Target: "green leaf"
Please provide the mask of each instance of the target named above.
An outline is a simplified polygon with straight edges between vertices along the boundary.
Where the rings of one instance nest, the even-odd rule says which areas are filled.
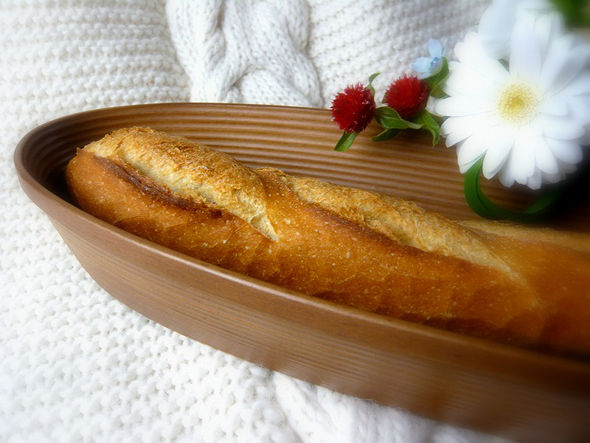
[[[383,128],[388,129],[396,129],[400,130],[403,129],[407,129],[409,128],[407,124],[401,119],[390,118],[388,117],[384,117],[380,118],[376,118],[377,121]]]
[[[399,129],[386,129],[380,133],[372,138],[372,140],[378,142],[387,140],[396,136],[400,131]]]
[[[449,74],[449,69],[447,57],[443,57],[441,67],[436,73],[429,77],[423,80],[427,83],[430,91],[430,95],[436,97],[440,97],[444,95],[444,93],[442,90],[442,83],[445,81]]]
[[[381,74],[379,73],[375,73],[371,75],[368,80],[368,84],[371,85],[375,78]]]
[[[375,109],[375,116],[378,117],[389,117],[391,118],[395,117],[397,113],[391,108],[387,106],[382,106]]]
[[[374,73],[369,77],[368,81],[367,90],[368,88],[373,96],[375,95],[375,89],[372,84],[372,83],[377,76],[381,74],[379,73]]]
[[[436,146],[438,144],[440,137],[440,127],[438,123],[428,111],[424,110],[419,114],[416,120],[423,125],[423,128],[427,130],[432,134],[433,140],[433,146]]]
[[[344,132],[334,148],[334,150],[339,151],[345,151],[351,147],[354,141],[358,134],[359,133],[353,132]]]
[[[421,129],[423,124],[409,121],[402,118],[397,111],[387,106],[383,106],[376,109],[375,114],[375,119],[383,128],[388,129]]]

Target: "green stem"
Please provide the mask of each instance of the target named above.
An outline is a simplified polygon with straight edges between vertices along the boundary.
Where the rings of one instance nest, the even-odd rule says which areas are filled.
[[[480,187],[480,176],[483,165],[483,158],[475,163],[467,172],[464,179],[464,192],[467,203],[477,214],[483,217],[491,219],[501,219],[527,223],[539,220],[542,216],[546,215],[561,194],[558,190],[552,190],[545,193],[531,205],[522,211],[514,211],[498,206],[486,197]]]

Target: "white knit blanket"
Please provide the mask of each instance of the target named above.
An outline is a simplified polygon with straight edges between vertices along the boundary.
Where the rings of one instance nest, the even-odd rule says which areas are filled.
[[[29,201],[18,185],[11,157],[17,142],[28,130],[55,117],[93,108],[150,102],[191,101],[242,102],[329,107],[331,97],[348,83],[364,81],[372,72],[382,72],[375,85],[381,89],[393,77],[407,71],[413,58],[424,53],[428,37],[446,38],[449,46],[476,22],[487,0],[361,0],[169,1],[111,0],[107,1],[7,0],[0,2],[0,253],[0,441],[180,441],[203,442],[233,441],[324,442],[423,442],[490,441],[494,438],[334,392],[261,368],[186,338],[137,314],[100,289],[81,267],[40,210]]]

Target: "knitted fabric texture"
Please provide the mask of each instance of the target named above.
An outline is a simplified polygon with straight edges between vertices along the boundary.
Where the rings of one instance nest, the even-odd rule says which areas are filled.
[[[0,12],[0,153],[0,252],[0,441],[180,441],[203,442],[233,441],[334,442],[491,441],[495,439],[314,386],[245,362],[175,333],[135,313],[100,289],[80,266],[42,212],[26,198],[18,184],[12,158],[17,141],[29,130],[53,118],[89,109],[138,103],[201,100],[325,106],[330,95],[344,84],[386,67],[392,73],[404,70],[411,58],[421,53],[429,36],[454,36],[476,21],[477,11],[466,13],[471,0],[440,2],[389,2],[345,2],[263,1],[250,2],[83,1],[30,0],[3,3]],[[395,36],[384,49],[376,43],[386,41],[385,35],[407,33],[404,39]],[[425,5],[440,12],[426,11]]]
[[[255,2],[236,0],[210,0],[194,2],[173,0],[169,2],[167,9],[172,37],[177,48],[180,60],[191,80],[191,101],[240,102],[305,106],[321,106],[319,82],[312,61],[306,52],[309,32],[309,6],[302,0],[285,1],[281,0],[266,0]]]

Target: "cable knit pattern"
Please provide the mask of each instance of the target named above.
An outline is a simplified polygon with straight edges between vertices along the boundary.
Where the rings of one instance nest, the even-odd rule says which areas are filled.
[[[180,60],[191,80],[191,100],[196,101],[261,103],[306,106],[320,106],[320,86],[315,69],[307,54],[309,19],[309,8],[303,0],[288,1],[276,0],[251,1],[235,0],[207,0],[195,2],[173,1],[168,2],[167,13],[173,40],[177,47]]]
[[[19,189],[12,159],[15,145],[26,132],[41,123],[66,114],[100,107],[152,102],[199,100],[270,103],[322,106],[338,82],[361,78],[382,53],[369,42],[382,39],[383,25],[415,32],[394,18],[400,11],[398,2],[383,3],[382,10],[353,17],[356,12],[368,10],[377,3],[359,1],[350,5],[338,2],[270,1],[202,1],[194,2],[127,0],[98,1],[18,0],[3,2],[0,11],[0,166],[0,270],[0,441],[60,442],[177,441],[204,442],[293,442],[492,441],[489,437],[416,417],[406,412],[335,393],[250,364],[179,335],[137,314],[101,290],[80,266],[46,218]],[[438,7],[443,20],[460,27],[470,19],[456,18],[472,0],[446,2],[464,8],[455,14]],[[413,4],[432,5],[438,2],[406,2],[414,15],[421,9]],[[399,53],[384,54],[395,60],[412,57],[409,52]],[[356,33],[348,32],[345,23],[356,22]],[[393,70],[398,62],[382,61]],[[348,63],[361,56],[365,64]],[[416,41],[427,36],[422,30]]]

